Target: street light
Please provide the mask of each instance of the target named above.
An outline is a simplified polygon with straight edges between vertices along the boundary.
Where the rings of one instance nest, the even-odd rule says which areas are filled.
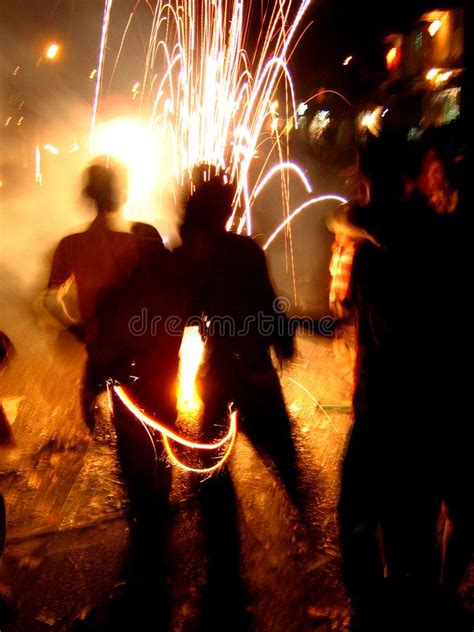
[[[59,52],[60,48],[58,44],[56,43],[52,43],[48,45],[48,46],[45,53],[45,57],[49,60],[53,61],[57,56]]]

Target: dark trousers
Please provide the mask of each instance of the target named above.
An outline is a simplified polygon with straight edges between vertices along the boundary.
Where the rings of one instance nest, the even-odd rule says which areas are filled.
[[[437,452],[427,438],[418,437],[413,433],[405,433],[400,425],[376,415],[356,417],[343,463],[339,504],[340,541],[344,579],[354,607],[363,618],[376,620],[396,604],[399,617],[413,618],[417,609],[424,618],[432,609],[440,576],[440,557],[436,537],[436,524],[441,505]]]
[[[227,413],[229,404],[234,403],[239,410],[240,430],[244,432],[263,460],[270,460],[292,501],[297,507],[301,504],[299,490],[296,453],[291,432],[291,422],[288,415],[279,379],[268,352],[264,350],[252,354],[238,354],[211,348],[206,358],[200,378],[200,394],[204,404],[205,434],[209,437],[216,437],[215,424],[221,424]]]
[[[169,506],[172,478],[171,469],[165,458],[160,436],[150,432],[114,397],[114,419],[117,436],[118,453],[123,477],[126,484],[130,502],[131,541],[124,569],[126,588],[121,598],[117,600],[110,617],[110,629],[117,629],[127,624],[131,629],[150,630],[167,630],[169,618],[169,608],[166,584],[166,564],[168,540]]]

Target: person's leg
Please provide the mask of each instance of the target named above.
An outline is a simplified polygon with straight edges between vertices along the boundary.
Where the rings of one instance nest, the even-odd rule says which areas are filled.
[[[207,580],[204,592],[202,622],[201,629],[207,632],[219,632],[223,629],[238,632],[245,632],[248,628],[248,616],[246,612],[240,570],[240,539],[235,491],[229,470],[225,466],[221,471],[201,483],[199,489],[199,497],[201,506],[205,548],[207,559]]]
[[[241,377],[240,384],[240,396],[239,407],[242,413],[242,429],[261,456],[270,459],[294,506],[299,510],[303,510],[297,463],[297,456],[291,430],[291,422],[287,410],[278,376],[273,367],[269,362],[263,369]]]
[[[381,528],[388,578],[394,603],[394,612],[400,624],[410,630],[431,629],[436,621],[437,603],[439,596],[440,555],[436,532],[436,528],[441,506],[441,498],[437,481],[436,469],[427,457],[418,451],[410,455],[410,449],[400,450],[388,447],[386,453],[386,462],[388,467],[386,491],[382,499],[382,511]]]
[[[378,535],[378,530],[380,515],[380,495],[383,491],[382,473],[380,469],[380,449],[368,423],[363,420],[357,419],[354,424],[342,468],[341,486],[338,507],[340,543],[343,577],[355,614],[355,629],[379,630],[386,629],[381,624],[386,602],[384,575],[384,567]]]
[[[96,421],[95,416],[97,408],[97,397],[106,387],[104,378],[98,364],[91,353],[88,353],[81,388],[80,398],[83,418],[91,433],[94,431]]]
[[[111,628],[124,617],[138,629],[140,621],[150,626],[142,629],[153,629],[150,618],[152,617],[156,628],[166,630],[169,615],[167,592],[165,584],[166,562],[169,516],[169,499],[172,481],[172,471],[165,458],[161,441],[146,428],[115,399],[114,404],[114,418],[117,435],[118,452],[123,476],[126,483],[130,500],[131,542],[124,571],[127,583],[124,597],[118,600],[111,615]]]
[[[445,532],[442,583],[445,589],[454,593],[458,591],[472,557],[474,538],[474,508],[473,504],[474,490],[474,484],[472,470],[472,457],[471,453],[472,439],[466,432],[459,432],[447,446],[445,454],[443,484],[444,500],[447,516],[447,520]]]

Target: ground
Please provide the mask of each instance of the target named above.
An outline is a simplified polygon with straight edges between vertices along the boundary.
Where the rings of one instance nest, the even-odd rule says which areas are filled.
[[[120,581],[121,563],[128,544],[129,526],[126,517],[127,500],[117,463],[113,427],[105,414],[92,440],[81,418],[78,397],[79,382],[84,355],[82,347],[67,335],[61,335],[61,346],[51,343],[58,334],[53,331],[10,332],[18,350],[9,370],[2,376],[1,395],[5,414],[14,431],[14,446],[1,448],[0,477],[8,514],[7,544],[4,561],[4,574],[22,601],[19,616],[4,631],[65,630],[77,619],[85,616],[101,595]],[[231,463],[232,478],[236,487],[241,539],[241,568],[255,629],[273,631],[314,629],[343,630],[347,607],[339,572],[335,514],[339,465],[351,419],[347,410],[349,383],[337,373],[329,339],[301,337],[297,361],[281,376],[292,419],[312,533],[299,533],[294,510],[270,470],[261,462],[244,436],[240,436]],[[200,550],[199,507],[193,492],[196,475],[176,475],[173,493],[173,521],[170,547],[178,563],[170,576],[174,630],[190,630],[204,580],[202,562],[195,553]],[[280,586],[280,595],[275,609],[274,587]]]

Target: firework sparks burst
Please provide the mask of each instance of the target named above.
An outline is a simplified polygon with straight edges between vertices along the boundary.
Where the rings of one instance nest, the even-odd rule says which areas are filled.
[[[154,157],[154,171],[168,187],[183,183],[195,165],[206,164],[218,166],[236,186],[235,210],[228,226],[252,234],[251,204],[263,187],[267,164],[282,175],[284,196],[288,198],[289,174],[288,134],[298,124],[293,83],[287,64],[296,43],[296,38],[310,0],[281,0],[269,3],[261,18],[261,30],[256,42],[251,48],[248,41],[254,6],[252,2],[216,0],[191,1],[177,0],[171,3],[158,0],[152,8],[150,33],[144,64],[143,77],[140,82],[139,117],[147,127],[155,145],[160,150]],[[106,49],[110,22],[113,17],[113,1],[106,0],[105,4],[91,127],[91,148],[102,147],[95,140],[106,65]],[[136,6],[127,23],[112,74],[120,62],[126,39],[135,15]],[[278,93],[285,95],[280,117]],[[255,156],[262,158],[263,167],[255,168]]]

